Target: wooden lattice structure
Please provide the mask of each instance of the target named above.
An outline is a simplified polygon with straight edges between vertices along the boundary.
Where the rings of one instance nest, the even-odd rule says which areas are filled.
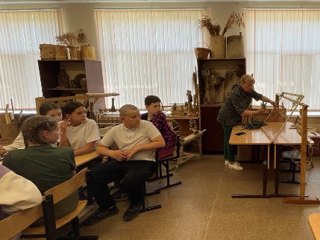
[[[304,104],[302,100],[304,96],[303,95],[284,92],[277,96],[277,100],[278,105],[282,101],[287,101],[285,102],[292,106],[286,106],[287,112],[286,120],[279,128],[276,133],[271,135],[263,126],[262,129],[271,141],[271,142],[275,142],[275,141],[283,130],[285,126],[288,121],[292,116],[294,112],[297,112],[297,109],[300,108],[298,112],[299,112],[298,121],[296,121],[292,128],[295,128],[301,137],[300,152],[301,156],[300,165],[300,192],[299,197],[284,198],[286,203],[320,203],[320,202],[317,198],[313,199],[305,197],[306,173],[308,157],[307,152],[308,144],[312,142],[312,140],[308,138],[308,118],[307,114],[308,110],[308,105]],[[277,112],[277,109],[272,110]]]

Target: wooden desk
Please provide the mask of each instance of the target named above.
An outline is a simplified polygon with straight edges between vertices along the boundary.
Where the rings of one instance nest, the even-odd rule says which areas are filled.
[[[270,139],[268,137],[262,130],[263,129],[255,129],[251,130],[245,129],[240,125],[233,127],[229,142],[230,144],[235,145],[270,145],[271,143]],[[246,133],[242,135],[235,135],[240,132]]]
[[[241,126],[235,126],[232,131],[229,143],[233,145],[265,145],[268,147],[267,158],[267,164],[264,164],[263,177],[263,195],[247,195],[243,196],[239,195],[232,196],[235,197],[281,197],[285,195],[279,195],[278,191],[279,187],[279,172],[280,164],[278,160],[277,151],[277,147],[280,145],[301,145],[301,137],[295,128],[291,128],[292,124],[291,122],[284,123],[282,122],[269,122],[260,129],[249,130],[245,129]],[[273,169],[275,169],[275,187],[274,194],[270,195],[266,195],[267,179],[267,170],[270,169],[270,149],[271,145],[274,145],[274,162]],[[246,133],[239,136],[235,135],[240,132]],[[289,196],[288,194],[284,196]]]
[[[289,122],[286,122],[284,127],[281,129],[282,124],[273,122],[274,123],[268,123],[268,125],[263,127],[264,130],[265,128],[266,133],[271,135],[270,136],[272,137],[274,146],[274,164],[273,168],[275,169],[275,188],[273,197],[274,196],[280,197],[293,196],[297,196],[295,195],[288,194],[284,195],[280,195],[279,192],[279,186],[280,180],[279,176],[280,170],[280,160],[277,151],[277,147],[287,145],[292,146],[296,146],[301,144],[301,137],[300,135],[295,128],[292,128],[293,123]]]
[[[311,227],[311,229],[315,239],[318,240],[320,240],[320,213],[314,213],[310,214],[308,218],[310,227]]]
[[[232,145],[259,145],[259,146],[263,145],[267,146],[267,161],[263,161],[263,169],[262,190],[262,195],[234,194],[231,196],[234,198],[263,198],[270,197],[266,194],[267,186],[267,164],[269,167],[270,157],[270,146],[272,143],[271,141],[262,129],[255,129],[251,130],[245,129],[241,125],[233,127],[230,138],[229,143]],[[241,135],[236,135],[241,132],[245,133]]]
[[[89,162],[94,159],[100,156],[99,155],[96,151],[94,151],[86,154],[85,154],[77,156],[75,156],[76,167],[78,167]]]

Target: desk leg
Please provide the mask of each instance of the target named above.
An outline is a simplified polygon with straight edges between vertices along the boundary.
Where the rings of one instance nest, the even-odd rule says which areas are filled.
[[[274,162],[275,180],[275,187],[274,194],[271,195],[271,197],[299,197],[299,195],[295,194],[279,194],[280,175],[280,156],[277,152],[277,146],[279,145],[274,145]]]
[[[268,145],[267,148],[268,149],[267,156],[267,161],[263,161],[263,165],[262,180],[262,195],[258,195],[242,194],[234,194],[233,193],[232,198],[270,198],[270,195],[267,195],[267,181],[268,167],[270,160],[270,145]]]
[[[275,179],[275,190],[274,194],[277,195],[278,195],[279,188],[280,176],[279,178],[280,172],[280,159],[278,159],[277,152],[277,145],[274,145],[274,163]]]

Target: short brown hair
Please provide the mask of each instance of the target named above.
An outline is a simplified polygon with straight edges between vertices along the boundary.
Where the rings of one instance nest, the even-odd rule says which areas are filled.
[[[53,118],[44,116],[35,116],[27,119],[26,119],[22,125],[21,129],[26,146],[28,146],[29,141],[30,142],[38,144],[48,144],[44,140],[41,134],[42,131],[52,131],[56,129],[58,125],[57,121]]]
[[[139,113],[139,109],[135,106],[131,104],[126,104],[124,105],[119,109],[120,117],[127,115],[129,111],[138,111]]]
[[[160,98],[157,96],[153,95],[149,95],[145,97],[145,105],[148,106],[153,103],[156,103],[161,102]]]

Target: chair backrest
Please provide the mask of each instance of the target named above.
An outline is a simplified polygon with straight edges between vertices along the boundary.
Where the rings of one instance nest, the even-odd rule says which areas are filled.
[[[175,159],[180,157],[181,146],[180,141],[180,136],[176,133],[175,132],[176,136],[176,144],[174,152],[170,155],[163,158],[160,158],[159,156],[159,152],[161,149],[161,148],[156,150],[155,156],[156,160],[156,161],[167,160]]]
[[[71,178],[64,182],[48,190],[44,193],[45,197],[42,203],[42,209],[44,221],[44,226],[36,226],[26,229],[23,233],[23,237],[30,237],[33,235],[45,236],[46,240],[51,240],[56,239],[57,234],[56,230],[68,223],[72,222],[73,230],[78,237],[79,231],[78,221],[77,217],[86,204],[86,201],[79,201],[76,209],[66,215],[62,217],[57,219],[55,218],[54,205],[58,203],[69,196],[75,192],[86,182],[86,178],[87,168],[83,169]]]
[[[53,196],[53,200],[54,204],[55,204],[59,202],[69,196],[76,191],[86,182],[86,178],[87,168],[84,168],[70,179],[50,189],[45,192],[45,195],[49,195],[52,194]]]
[[[18,234],[24,230],[41,217],[43,212],[41,207],[43,206],[39,205],[32,208],[25,210],[19,211],[11,215],[0,221],[0,227],[1,239],[6,240],[11,238]]]

